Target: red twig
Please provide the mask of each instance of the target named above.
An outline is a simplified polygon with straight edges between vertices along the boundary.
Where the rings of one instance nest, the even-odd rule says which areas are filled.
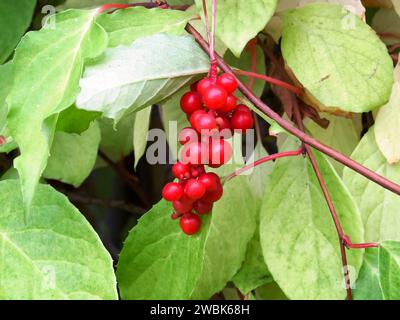
[[[289,90],[297,95],[302,95],[303,93],[301,89],[283,81],[264,75],[246,71],[238,69],[233,69],[233,72],[239,75],[248,76],[254,78],[260,79],[272,84],[282,87]]]
[[[256,74],[257,68],[257,58],[256,47],[257,41],[258,40],[254,39],[249,42],[248,47],[249,50],[251,55],[251,73],[252,75]],[[248,83],[248,87],[251,91],[253,89],[255,77],[254,76],[250,76],[249,85]]]
[[[264,103],[236,77],[239,87],[239,89],[250,102],[267,116],[276,122],[284,129],[291,134],[297,137],[305,143],[313,147],[332,158],[369,179],[370,180],[395,193],[400,195],[400,185],[393,182],[367,168],[337,151],[325,145],[301,131],[283,118]],[[195,29],[188,23],[186,30],[193,35],[196,40],[206,53],[210,50],[207,43]],[[224,62],[222,58],[216,55],[216,57],[219,67],[225,72],[234,75],[234,73],[228,65]]]
[[[215,40],[216,20],[216,0],[212,0],[212,20],[211,27],[210,44],[209,51],[211,67],[210,68],[210,75],[211,79],[215,81],[217,77],[218,72],[217,67],[217,63],[215,51]]]
[[[225,177],[225,181],[228,181],[239,175],[260,165],[267,162],[286,157],[292,157],[300,155],[302,153],[302,149],[300,149],[293,151],[289,151],[278,153],[264,157],[256,161],[237,170],[229,175]]]
[[[400,49],[400,43],[396,44],[395,44],[389,47],[388,50],[389,53],[392,53],[398,49]]]
[[[205,23],[206,32],[208,39],[208,43],[212,42],[211,41],[210,36],[210,34],[209,19],[207,11],[207,7],[206,0],[202,0],[203,8]]]

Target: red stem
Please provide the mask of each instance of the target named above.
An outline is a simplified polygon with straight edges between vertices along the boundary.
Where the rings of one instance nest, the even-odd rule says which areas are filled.
[[[336,150],[329,147],[323,144],[317,140],[309,136],[284,119],[263,102],[237,78],[239,89],[248,100],[261,111],[270,118],[276,122],[284,129],[291,134],[297,137],[302,141],[318,150],[346,166],[364,176],[370,180],[393,192],[400,195],[400,185],[393,182],[367,168],[355,161],[347,157]],[[206,52],[210,51],[207,43],[195,29],[188,23],[186,30],[193,35],[195,39],[203,49]],[[224,62],[222,58],[216,55],[216,58],[219,66],[224,72],[232,74],[234,77],[234,73],[228,65]]]
[[[236,171],[225,177],[225,181],[228,181],[238,176],[246,171],[250,170],[264,163],[275,160],[281,158],[288,157],[292,157],[300,155],[302,153],[302,149],[300,149],[293,151],[289,151],[278,153],[264,157],[252,163],[241,168]]]
[[[258,40],[255,39],[251,40],[248,46],[249,46],[249,50],[251,54],[251,72],[253,75],[256,74],[257,68],[257,60],[256,47],[257,41]],[[251,91],[253,89],[255,77],[253,76],[251,76],[249,82],[248,87]]]
[[[302,90],[290,84],[280,80],[264,75],[251,72],[238,69],[234,69],[233,72],[239,75],[248,76],[254,78],[260,79],[272,84],[282,87],[289,90],[297,95],[301,95],[303,94]]]
[[[206,32],[208,39],[208,43],[212,42],[211,41],[210,36],[209,17],[208,19],[207,7],[206,0],[202,0],[203,5],[203,9],[205,22]]]
[[[210,43],[209,52],[211,65],[210,70],[210,76],[213,81],[216,81],[217,75],[218,75],[217,64],[216,56],[215,51],[215,39],[216,19],[216,0],[212,0],[212,21],[211,28]]]

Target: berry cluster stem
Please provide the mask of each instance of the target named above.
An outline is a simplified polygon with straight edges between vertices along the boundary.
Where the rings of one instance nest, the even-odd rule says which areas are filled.
[[[323,144],[300,130],[284,119],[263,102],[236,77],[239,89],[246,98],[256,107],[267,116],[278,123],[285,130],[299,139],[306,144],[311,146],[344,165],[362,175],[386,189],[391,191],[396,194],[400,195],[400,186],[351,159],[334,149]],[[209,52],[209,46],[195,28],[188,24],[185,29],[196,38],[195,39],[205,52]],[[234,75],[234,73],[230,67],[226,64],[222,58],[216,55],[216,57],[219,67],[225,72]]]
[[[287,151],[278,153],[264,157],[252,163],[241,168],[236,171],[225,177],[225,181],[228,181],[242,174],[247,171],[267,162],[275,160],[281,158],[298,156],[302,154],[302,150],[300,147],[300,149],[293,151]]]

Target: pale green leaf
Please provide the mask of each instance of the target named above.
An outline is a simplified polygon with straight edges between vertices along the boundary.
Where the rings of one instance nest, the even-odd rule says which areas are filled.
[[[325,129],[320,126],[310,119],[306,119],[305,126],[312,135],[314,137],[323,143],[337,150],[347,156],[350,156],[361,139],[354,122],[356,120],[336,116],[324,113],[322,113],[320,118],[326,118],[329,122],[329,126]],[[341,175],[344,167],[343,165],[333,160],[330,160],[337,172]]]
[[[268,270],[263,257],[259,236],[258,230],[257,230],[253,237],[250,241],[247,248],[245,260],[241,268],[232,280],[237,288],[242,292],[240,293],[246,294],[255,289],[273,280]]]
[[[97,154],[101,136],[99,126],[97,122],[93,122],[91,126],[86,131],[79,134],[62,132],[60,131],[55,133],[54,140],[50,152],[51,156],[48,160],[47,166],[43,174],[44,177],[50,179],[58,180],[76,187],[79,187],[82,183],[90,174],[95,164],[97,158]]]
[[[390,164],[394,164],[400,161],[400,146],[399,139],[400,117],[400,80],[394,83],[390,100],[387,104],[380,109],[377,115],[375,123],[375,135],[376,141],[380,150]],[[400,75],[400,63],[395,70],[395,74]]]
[[[191,80],[196,75],[207,72],[209,67],[209,61],[207,55],[200,49],[192,38],[188,36],[179,36],[163,34],[157,34],[152,36],[140,38],[131,45],[107,49],[102,57],[94,64],[87,67],[84,75],[80,82],[81,90],[77,100],[78,108],[93,111],[101,111],[106,117],[118,120],[127,112],[137,111],[162,100],[170,96]]]
[[[274,279],[290,299],[343,299],[346,294],[337,233],[327,205],[315,174],[308,158],[300,157],[280,159],[276,162],[266,190],[265,197],[260,218],[261,243],[265,260]],[[363,241],[363,228],[359,211],[349,192],[327,159],[319,152],[313,151],[344,230],[355,243]],[[362,264],[363,251],[348,251],[348,262],[354,280]],[[293,150],[299,145],[288,140],[285,145],[284,150]]]
[[[8,110],[6,99],[12,88],[13,80],[13,66],[11,62],[10,62],[0,66],[0,133],[3,134],[6,128],[6,121]]]
[[[12,0],[2,0],[0,3],[0,31],[1,29],[0,37],[0,64],[2,64],[12,53],[14,49],[29,26],[31,22],[33,13],[36,5],[36,0],[20,0],[16,1]]]
[[[79,88],[78,83],[81,76],[84,60],[99,55],[105,49],[107,42],[107,35],[103,29],[94,22],[96,11],[86,11],[70,10],[56,15],[56,29],[44,29],[26,34],[19,45],[13,60],[14,70],[14,86],[7,100],[9,106],[8,125],[12,135],[18,144],[22,155],[15,160],[15,166],[19,171],[25,203],[29,206],[33,197],[36,185],[46,165],[50,147],[57,119],[57,113],[70,106],[74,101]]]
[[[282,40],[282,50],[285,61],[296,77],[312,97],[317,99],[324,110],[334,111],[338,109],[349,112],[365,112],[378,108],[389,100],[393,79],[393,64],[385,46],[373,30],[358,17],[346,10],[341,5],[323,4],[311,4],[301,8],[285,12],[284,17],[284,28]]]
[[[154,8],[156,9],[147,9],[143,7],[134,7],[123,10],[118,10],[114,13],[110,14],[104,14],[99,17],[97,21],[108,33],[110,39],[109,46],[114,47],[122,44],[125,45],[129,45],[138,38],[152,35],[158,33],[165,33],[179,35],[183,35],[186,24],[193,15],[189,14],[185,11],[169,10]]]
[[[136,167],[139,161],[142,157],[144,155],[147,144],[147,136],[150,124],[150,119],[152,107],[150,106],[136,113],[135,120],[133,136],[133,147],[135,158],[135,162],[134,166]]]
[[[362,268],[360,270],[359,276],[357,280],[356,285],[352,290],[354,300],[382,300],[383,298],[382,290],[379,279],[378,253],[378,249],[374,248],[372,249],[368,249],[365,251]]]
[[[380,244],[379,253],[379,277],[382,289],[383,295],[386,300],[400,300],[400,242],[396,241],[385,241]]]
[[[247,43],[259,33],[266,25],[272,16],[276,7],[277,0],[217,0],[216,15],[216,34],[237,57],[239,57]],[[204,17],[203,12],[202,0],[195,0],[196,5],[200,14]],[[211,17],[211,0],[207,0],[207,6],[208,16]]]
[[[251,192],[245,178],[241,177],[224,185],[224,197],[216,203],[212,214],[202,217],[203,223],[200,231],[197,235],[189,237],[183,234],[179,226],[179,221],[171,220],[172,205],[162,201],[140,219],[138,225],[133,228],[125,242],[120,258],[117,271],[117,275],[121,294],[123,299],[208,299],[215,293],[221,290],[239,269],[244,258],[247,245],[254,232],[255,226],[255,216]]]
[[[398,213],[400,209],[400,197],[392,192],[385,189],[364,177],[349,169],[345,168],[343,175],[343,179],[349,189],[360,209],[365,229],[365,241],[370,242],[378,242],[386,240],[400,240],[400,216]],[[376,143],[374,133],[374,128],[371,128],[361,141],[352,155],[351,158],[377,173],[391,180],[396,183],[400,183],[400,164],[390,165],[381,153]]]
[[[98,7],[104,4],[110,3],[114,3],[116,2],[120,4],[126,4],[132,2],[136,2],[138,1],[122,0],[117,0],[119,1],[111,0],[66,0],[65,2],[57,7],[60,10],[64,10],[74,8],[74,9],[93,8]]]
[[[111,258],[103,246],[98,236],[79,211],[71,205],[67,198],[48,186],[39,185],[33,201],[33,205],[29,217],[24,217],[24,205],[21,194],[18,180],[8,180],[0,182],[0,194],[2,206],[2,213],[0,217],[0,274],[1,282],[0,295],[1,299],[107,299],[117,299],[116,283]]]

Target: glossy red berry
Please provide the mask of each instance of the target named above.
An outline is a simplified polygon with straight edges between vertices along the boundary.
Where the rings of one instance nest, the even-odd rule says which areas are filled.
[[[203,95],[209,87],[213,85],[213,81],[209,78],[205,78],[201,80],[198,83],[196,88],[198,93],[201,93],[199,94]]]
[[[213,203],[211,202],[206,201],[202,200],[198,200],[194,205],[194,210],[199,214],[203,215],[208,214],[212,211],[213,205]]]
[[[169,182],[171,183],[166,184],[163,189],[162,191],[162,195],[165,200],[173,202],[174,201],[176,201],[182,198],[183,194],[183,189],[181,185],[177,183],[173,182]]]
[[[235,78],[231,74],[225,73],[219,76],[217,80],[217,83],[224,87],[225,89],[228,93],[232,93],[237,89],[238,85],[238,84]]]
[[[208,162],[208,150],[207,145],[201,142],[193,142],[195,143],[190,143],[186,145],[182,148],[181,155],[181,162],[185,163],[189,163],[193,165],[197,165],[204,164]]]
[[[175,177],[179,179],[181,179],[185,178],[186,175],[190,173],[191,169],[191,168],[190,164],[186,164],[181,162],[178,162],[174,164],[172,168],[172,172]]]
[[[200,133],[206,134],[212,130],[217,128],[217,125],[215,117],[209,114],[203,114],[198,116],[194,122],[194,128]]]
[[[199,117],[208,113],[203,110],[199,110],[197,111],[196,111],[190,116],[189,121],[192,127],[195,128],[196,125]]]
[[[200,81],[197,81],[193,83],[190,85],[190,90],[195,92],[199,91],[197,90],[197,86],[199,82]]]
[[[187,114],[191,114],[198,110],[202,110],[202,103],[201,96],[199,93],[190,91],[190,92],[185,93],[182,97],[180,103],[182,110]]]
[[[210,139],[209,148],[209,162],[208,164],[210,167],[217,168],[230,161],[232,157],[233,152],[230,143],[222,139]]]
[[[202,200],[210,202],[212,202],[212,203],[217,201],[220,200],[223,194],[223,188],[221,184],[218,184],[213,190],[209,191],[208,190],[202,199]]]
[[[212,191],[216,189],[217,189],[217,187],[221,185],[220,179],[218,175],[214,173],[210,172],[209,173],[205,173],[199,176],[198,180],[204,184],[206,188],[206,192]]]
[[[194,202],[193,200],[184,195],[183,195],[181,199],[176,201],[173,201],[173,206],[177,213],[181,213],[182,214],[190,212],[193,208]]]
[[[245,131],[253,127],[254,123],[253,115],[249,112],[243,111],[237,110],[239,111],[235,111],[231,119],[231,123],[232,129]]]
[[[217,84],[212,85],[206,89],[202,95],[204,104],[210,109],[215,110],[217,110],[221,108],[226,104],[228,95],[227,91],[221,86]]]
[[[192,177],[195,178],[196,178],[205,172],[204,166],[202,165],[200,166],[192,167],[191,171],[190,172]]]
[[[226,104],[220,109],[219,110],[223,112],[230,112],[236,109],[237,105],[237,99],[234,95],[230,94],[229,94],[226,101]]]
[[[183,215],[180,220],[180,226],[183,232],[188,235],[192,235],[196,233],[200,229],[201,223],[201,219],[197,215],[190,213]]]
[[[239,106],[238,104],[235,111],[241,111],[251,113],[251,111],[247,106],[243,104],[239,104]]]
[[[204,195],[206,191],[206,187],[205,186],[202,182],[195,179],[192,179],[188,180],[185,186],[184,191],[185,195],[191,199],[196,200],[201,199]]]
[[[182,130],[179,134],[178,137],[179,142],[183,145],[190,142],[195,142],[199,141],[199,136],[196,130],[190,127],[187,127],[183,129]]]

